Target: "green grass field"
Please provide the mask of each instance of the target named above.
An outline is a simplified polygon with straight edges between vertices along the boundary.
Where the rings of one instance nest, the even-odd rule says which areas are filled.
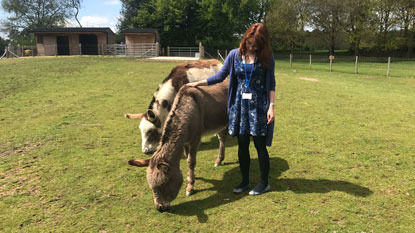
[[[310,71],[307,66],[290,69],[288,62],[277,61],[276,126],[273,146],[269,148],[271,159],[271,192],[255,197],[233,194],[232,190],[240,181],[236,139],[229,138],[224,166],[214,168],[218,142],[214,136],[205,137],[199,149],[196,170],[195,195],[186,198],[183,185],[178,197],[172,204],[172,212],[160,213],[154,208],[151,191],[145,179],[146,170],[127,165],[130,158],[149,158],[141,152],[141,138],[137,129],[139,122],[125,119],[123,113],[145,111],[157,86],[177,63],[146,62],[134,59],[98,57],[59,57],[55,58],[33,58],[0,60],[0,232],[415,232],[415,176],[413,170],[415,163],[415,62],[393,65],[390,79],[374,64],[361,69],[361,74],[355,76],[347,67],[355,64],[336,64],[335,72],[315,67]],[[251,143],[251,182],[255,185],[259,179],[257,156]],[[183,174],[187,173],[187,162],[183,160],[181,166]]]

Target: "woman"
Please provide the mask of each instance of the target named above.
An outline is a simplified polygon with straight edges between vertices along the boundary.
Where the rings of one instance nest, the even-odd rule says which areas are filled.
[[[261,174],[261,179],[254,189],[249,192],[250,195],[258,195],[270,190],[270,186],[268,182],[269,168],[269,156],[266,146],[271,146],[274,124],[275,77],[274,72],[275,66],[275,62],[272,55],[269,33],[264,24],[260,23],[255,23],[245,32],[238,49],[232,50],[226,58],[224,65],[218,73],[202,81],[186,84],[194,87],[198,86],[211,85],[221,82],[229,75],[230,79],[228,97],[229,134],[238,137],[238,156],[242,177],[242,181],[233,191],[236,193],[240,193],[250,188],[249,175],[250,159],[249,150],[250,136],[252,136],[258,155]]]

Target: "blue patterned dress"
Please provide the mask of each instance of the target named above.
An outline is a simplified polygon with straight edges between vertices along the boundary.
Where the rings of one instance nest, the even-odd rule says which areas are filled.
[[[269,96],[266,91],[266,69],[257,61],[252,64],[247,64],[246,71],[248,81],[253,67],[253,71],[251,80],[249,86],[249,93],[252,93],[252,100],[243,99],[241,94],[246,92],[245,68],[240,53],[234,61],[234,67],[237,80],[237,86],[235,102],[230,108],[229,121],[229,134],[233,136],[240,135],[266,136],[267,132],[267,99]]]

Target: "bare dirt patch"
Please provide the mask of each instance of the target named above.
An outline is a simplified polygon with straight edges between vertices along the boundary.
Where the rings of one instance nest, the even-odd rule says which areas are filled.
[[[33,150],[41,145],[40,143],[36,143],[34,144],[25,144],[21,146],[17,147],[14,147],[8,150],[4,151],[0,153],[0,157],[6,157],[23,154],[25,153]]]
[[[41,146],[47,145],[49,141],[48,140],[44,142],[39,141],[37,142],[29,142],[19,145],[17,145],[11,146],[11,143],[9,142],[0,146],[0,158],[5,157],[15,156],[18,155],[22,155],[30,152]]]
[[[300,77],[299,79],[307,81],[317,82],[321,81],[319,80],[314,78]]]
[[[11,169],[0,174],[0,199],[11,196],[16,195],[35,195],[39,193],[39,189],[40,177],[36,168],[34,170],[29,168],[36,163],[36,158],[33,159],[28,161],[21,162],[17,164]]]

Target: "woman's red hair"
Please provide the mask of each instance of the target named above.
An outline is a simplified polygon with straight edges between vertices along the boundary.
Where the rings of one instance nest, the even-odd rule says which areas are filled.
[[[251,25],[245,32],[240,44],[239,50],[240,54],[245,55],[247,50],[246,45],[246,41],[250,38],[254,38],[254,42],[257,49],[256,54],[258,58],[258,60],[265,68],[269,69],[270,67],[272,52],[269,33],[266,27],[263,23],[258,23]]]

